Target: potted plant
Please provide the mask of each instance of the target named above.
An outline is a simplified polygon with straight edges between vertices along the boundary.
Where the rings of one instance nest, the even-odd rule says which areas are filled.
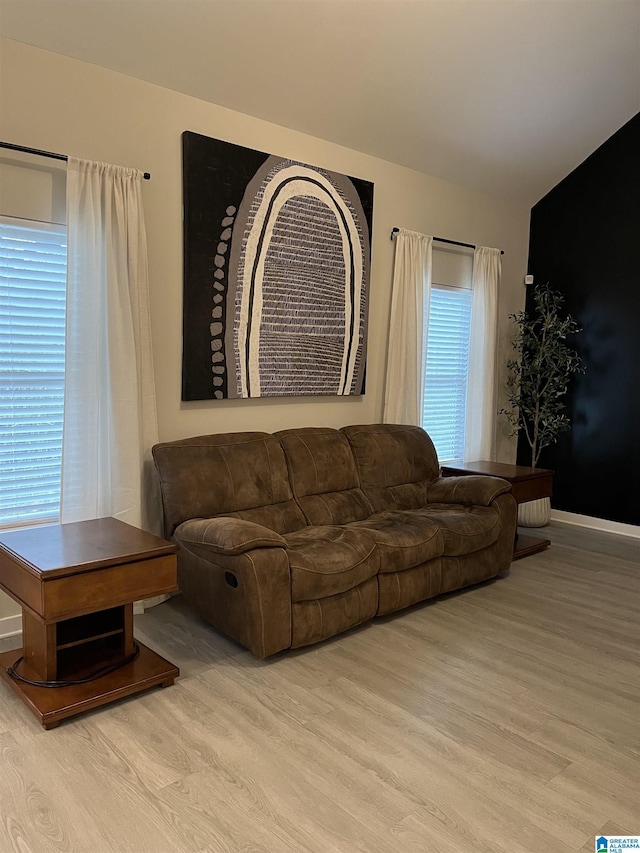
[[[508,374],[507,384],[509,408],[500,409],[500,414],[505,416],[512,428],[510,435],[523,434],[531,450],[531,466],[536,467],[543,449],[557,442],[559,436],[570,428],[570,419],[566,413],[564,400],[570,379],[574,374],[585,372],[581,360],[569,339],[581,330],[573,317],[563,314],[564,295],[552,289],[548,283],[534,287],[532,311],[519,311],[509,316],[515,326],[513,345],[516,355],[507,362]],[[542,526],[549,522],[550,508],[549,497],[519,505],[519,523],[525,526]]]

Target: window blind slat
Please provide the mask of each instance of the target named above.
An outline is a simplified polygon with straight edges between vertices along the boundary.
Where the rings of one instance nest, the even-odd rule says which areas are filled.
[[[66,272],[66,233],[63,227],[56,225],[25,226],[0,220],[0,527],[18,522],[39,521],[57,518],[59,514],[64,385]]]

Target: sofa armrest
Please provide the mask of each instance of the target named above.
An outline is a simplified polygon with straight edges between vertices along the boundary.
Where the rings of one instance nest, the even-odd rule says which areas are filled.
[[[217,517],[202,519],[194,519],[184,522],[175,529],[174,534],[178,541],[187,544],[207,546],[208,551],[219,554],[234,555],[244,553],[257,548],[278,547],[282,548],[286,547],[286,542],[278,533],[260,524],[231,517]]]
[[[484,506],[489,506],[499,495],[511,492],[511,486],[509,482],[497,477],[481,475],[470,475],[466,476],[442,477],[429,483],[427,487],[427,503],[445,503]]]
[[[289,562],[285,549],[278,547],[260,547],[239,554],[215,553],[209,545],[177,539],[180,546],[178,557],[178,580],[186,601],[209,623],[250,650],[259,658],[264,658],[291,646],[292,639],[291,584]]]

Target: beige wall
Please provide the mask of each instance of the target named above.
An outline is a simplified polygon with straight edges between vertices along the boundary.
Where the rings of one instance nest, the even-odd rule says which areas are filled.
[[[15,616],[21,612],[19,607],[5,594],[0,592],[0,637],[14,632],[19,626],[15,624]]]
[[[400,226],[425,233],[504,249],[501,300],[501,356],[503,361],[509,331],[507,314],[523,306],[528,240],[529,208],[472,191],[364,154],[101,68],[18,43],[2,39],[0,58],[2,140],[86,158],[133,166],[152,173],[152,180],[143,186],[149,253],[153,334],[160,438],[166,440],[200,433],[249,429],[275,430],[283,427],[373,422],[381,419],[393,256],[390,228]],[[367,382],[367,393],[361,398],[324,398],[180,403],[182,279],[181,192],[181,134],[185,129],[370,180],[375,184]],[[499,434],[499,458],[512,462],[514,445]]]

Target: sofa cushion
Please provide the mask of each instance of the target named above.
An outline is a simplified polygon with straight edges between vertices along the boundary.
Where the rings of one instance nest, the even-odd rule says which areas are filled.
[[[350,590],[378,573],[380,562],[380,555],[372,538],[365,532],[343,527],[312,526],[284,536],[291,573],[292,601],[299,601],[324,598]]]
[[[434,445],[425,431],[418,427],[407,425],[378,424],[343,427],[342,431],[347,437],[351,446],[360,478],[362,488],[375,512],[413,509],[425,506],[427,499],[427,484],[439,477],[438,461]]]
[[[493,507],[466,506],[451,504],[429,504],[428,508],[417,511],[440,527],[444,545],[443,556],[458,556],[475,552],[484,549],[497,541],[501,528],[500,515]]]
[[[302,428],[279,431],[276,435],[280,440],[286,456],[293,493],[308,522],[314,525],[326,525],[343,524],[364,519],[372,513],[372,508],[360,487],[359,476],[348,440],[344,434],[337,430],[329,428]]]
[[[243,432],[202,436],[156,445],[152,450],[161,483],[165,516],[165,534],[171,536],[178,525],[190,519],[230,515],[267,526],[281,534],[301,528],[306,524],[303,514],[293,499],[284,452],[278,440],[270,434],[257,432]]]
[[[284,502],[227,513],[228,516],[269,528],[281,534],[295,530],[306,524],[300,509],[294,500]]]
[[[413,568],[442,555],[444,551],[443,537],[438,524],[426,516],[413,511],[391,511],[372,515],[366,520],[349,525],[350,529],[366,530],[377,544],[381,558],[380,573],[389,573]]]

